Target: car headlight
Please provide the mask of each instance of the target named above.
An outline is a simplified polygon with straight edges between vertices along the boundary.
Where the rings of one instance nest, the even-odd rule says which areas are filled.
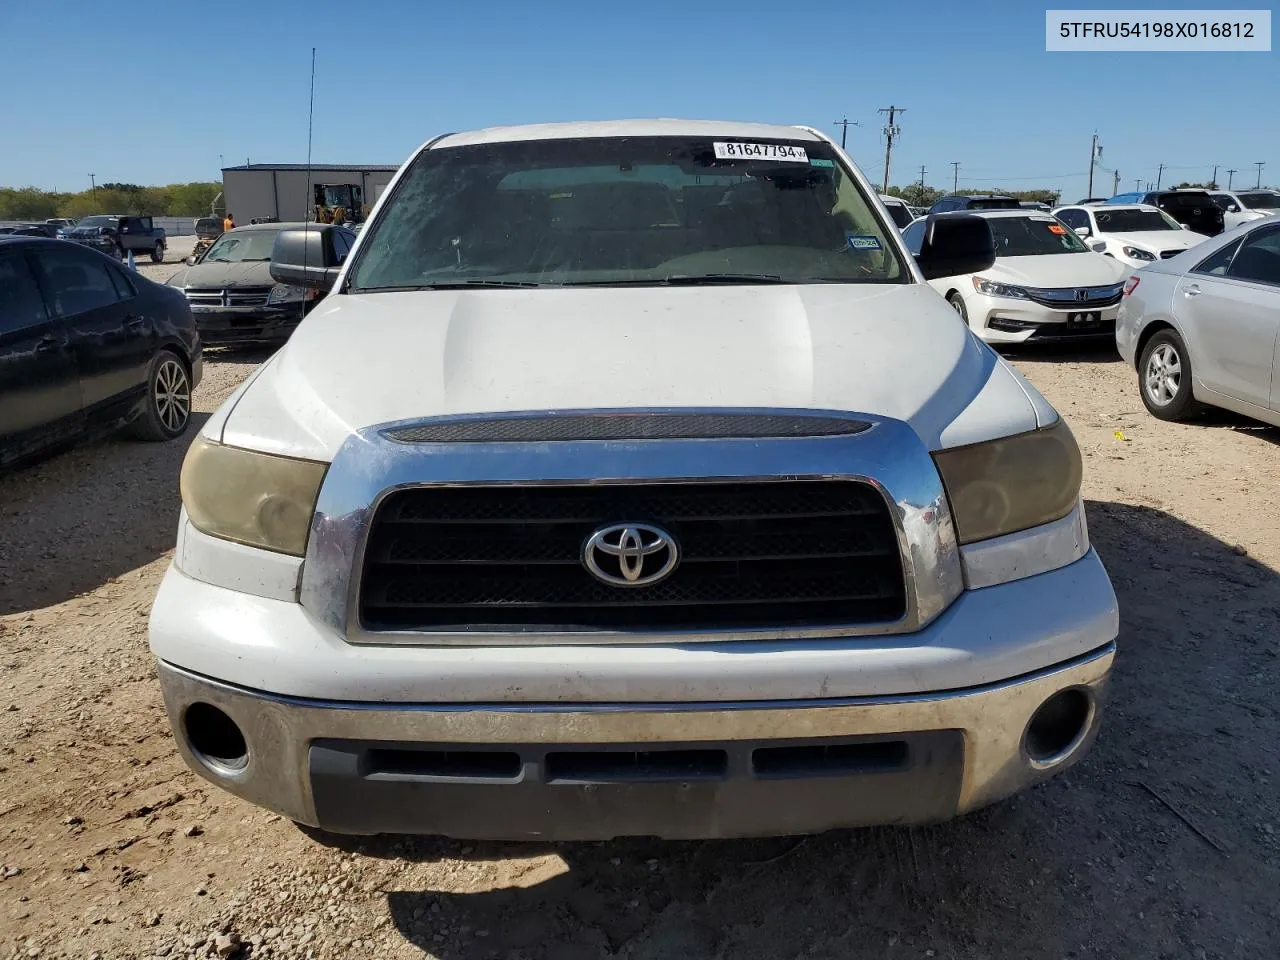
[[[975,290],[980,293],[991,296],[1025,299],[1029,298],[1027,291],[1020,286],[1005,284],[975,276],[972,280]]]
[[[960,544],[967,544],[1041,525],[1064,517],[1076,507],[1080,492],[1083,465],[1080,450],[1064,420],[1060,419],[1052,426],[1022,434],[935,453],[934,457],[950,502]]]
[[[303,556],[318,494],[327,467],[325,463],[271,455],[221,444],[199,437],[192,444],[183,463],[180,480],[181,499],[191,523],[205,534],[295,556]]]
[[[1131,246],[1125,246],[1121,249],[1124,255],[1133,259],[1148,261],[1153,261],[1156,259],[1155,255],[1147,251]]]
[[[276,284],[269,293],[268,303],[272,304],[302,301],[306,299],[311,299],[316,291],[304,287],[287,284]]]

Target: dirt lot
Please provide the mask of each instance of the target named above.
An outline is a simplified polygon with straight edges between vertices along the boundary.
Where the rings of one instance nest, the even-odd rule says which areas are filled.
[[[1086,491],[1092,535],[1115,580],[1124,620],[1111,708],[1095,753],[1078,769],[1010,802],[943,826],[838,833],[804,840],[703,843],[628,842],[540,847],[385,838],[338,850],[186,773],[170,739],[146,643],[146,614],[172,547],[183,444],[152,446],[119,440],[86,447],[0,481],[0,957],[122,957],[635,958],[1250,958],[1275,957],[1280,933],[1280,717],[1276,704],[1280,628],[1280,432],[1224,417],[1186,426],[1160,424],[1141,409],[1131,373],[1106,355],[1023,355],[1015,361],[1069,418],[1086,453]],[[232,355],[208,362],[196,408],[212,412],[262,355]],[[177,268],[146,266],[161,277]]]

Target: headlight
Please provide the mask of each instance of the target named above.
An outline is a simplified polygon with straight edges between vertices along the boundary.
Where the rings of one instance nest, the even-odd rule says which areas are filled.
[[[1153,261],[1156,259],[1155,255],[1147,251],[1130,246],[1124,246],[1122,249],[1124,255],[1133,259],[1148,261]]]
[[[1081,453],[1065,421],[1060,418],[1054,425],[1043,429],[970,446],[941,451],[933,454],[951,505],[960,544],[967,544],[1044,524],[1067,515],[1076,505],[1081,487],[1082,465]]]
[[[271,304],[302,301],[313,297],[316,291],[308,288],[286,284],[276,284],[270,292],[268,300]]]
[[[1027,291],[1022,287],[1000,283],[975,276],[972,281],[976,291],[985,295],[1012,298],[1029,299]]]
[[[199,436],[191,446],[183,463],[180,481],[181,499],[193,526],[209,535],[295,556],[303,556],[318,493],[328,464],[261,453],[219,444]]]

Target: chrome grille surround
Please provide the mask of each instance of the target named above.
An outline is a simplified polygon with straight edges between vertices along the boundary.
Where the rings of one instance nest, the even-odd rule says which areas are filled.
[[[613,416],[640,412],[721,415],[728,413],[855,418],[870,425],[859,433],[800,437],[606,441],[405,443],[389,439],[385,433],[460,419],[446,416],[378,425],[361,430],[344,443],[329,468],[318,499],[299,585],[299,600],[311,615],[348,643],[436,646],[689,643],[914,633],[942,613],[964,588],[959,553],[946,495],[928,449],[905,422],[848,411],[709,409],[701,410],[573,410],[562,414]],[[377,509],[390,493],[414,487],[451,486],[650,484],[811,479],[856,481],[872,486],[887,503],[897,539],[906,590],[906,614],[894,621],[804,628],[655,630],[594,629],[570,632],[546,628],[418,630],[366,630],[359,618],[361,578],[368,535]]]

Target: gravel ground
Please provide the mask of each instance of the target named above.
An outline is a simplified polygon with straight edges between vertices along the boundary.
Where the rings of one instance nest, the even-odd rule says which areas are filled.
[[[87,446],[0,481],[0,957],[555,958],[1014,958],[1274,958],[1280,933],[1280,756],[1280,714],[1275,705],[1280,607],[1280,431],[1223,416],[1184,426],[1159,423],[1143,411],[1131,372],[1105,351],[1094,355],[1023,354],[1014,361],[1068,417],[1084,449],[1090,531],[1117,585],[1123,621],[1111,706],[1097,748],[1080,767],[1020,797],[955,822],[930,827],[839,832],[800,840],[686,843],[631,840],[608,844],[512,845],[387,837],[342,846],[226,795],[185,771],[171,741],[146,644],[146,615],[170,553],[178,508],[177,477],[185,443],[156,446],[117,440]],[[263,355],[211,355],[196,404],[203,417],[213,410]],[[140,267],[162,280],[175,266]]]

